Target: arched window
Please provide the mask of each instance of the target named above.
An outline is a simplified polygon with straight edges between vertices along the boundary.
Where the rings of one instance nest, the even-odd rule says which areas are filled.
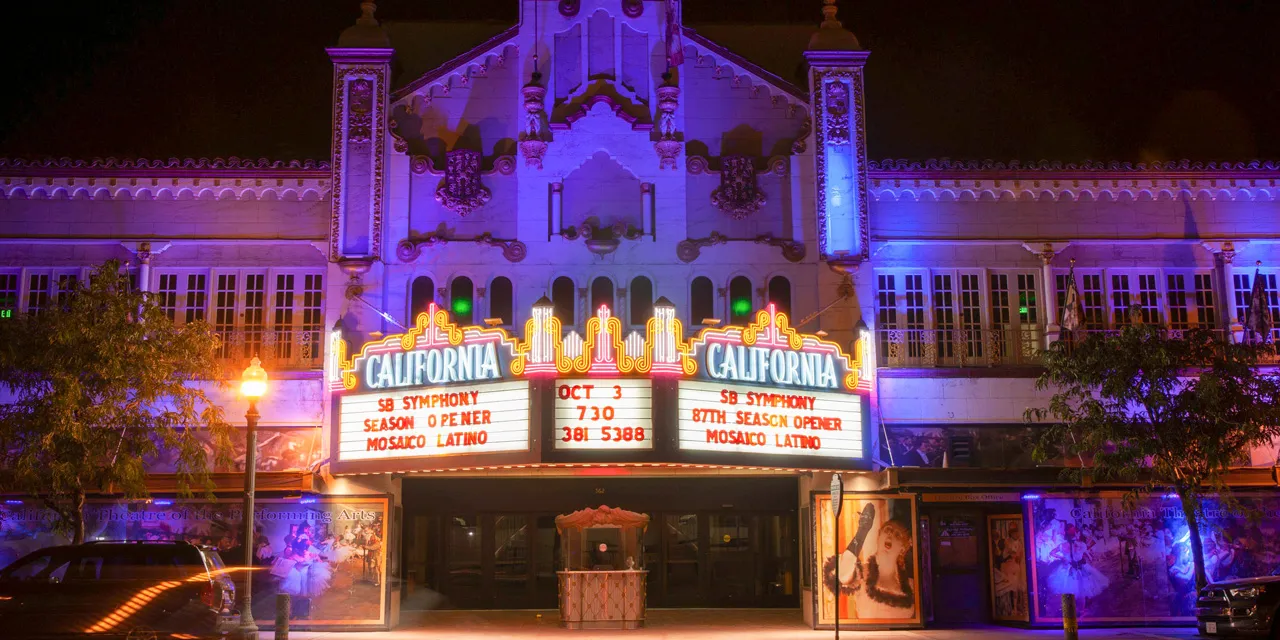
[[[743,324],[749,321],[754,307],[752,299],[752,288],[750,280],[744,276],[739,276],[732,279],[729,286],[730,324]]]
[[[575,324],[575,284],[569,277],[561,276],[554,281],[552,287],[552,298],[554,309],[554,316],[561,321],[562,326],[571,326]]]
[[[511,281],[507,277],[500,276],[493,279],[489,287],[488,294],[490,306],[489,313],[489,318],[501,318],[503,326],[509,326],[513,324],[513,293]]]
[[[608,306],[612,312],[615,306],[614,293],[614,286],[612,280],[607,277],[602,276],[597,278],[592,282],[591,289],[591,307],[589,310],[589,315],[594,315],[601,305]]]
[[[428,311],[429,304],[435,300],[435,286],[433,280],[426,276],[419,276],[413,280],[411,287],[408,325],[413,326],[416,320],[417,315]]]
[[[454,322],[460,325],[469,325],[474,324],[474,287],[470,278],[464,276],[454,278],[451,283],[450,294],[450,309],[453,315]]]
[[[694,278],[690,286],[690,325],[703,325],[705,320],[715,317],[714,302],[714,288],[710,279],[704,276]]]
[[[644,276],[637,276],[631,282],[629,287],[630,305],[629,309],[630,319],[630,324],[634,326],[643,326],[653,314],[654,301],[652,281]]]
[[[781,276],[775,276],[769,280],[767,293],[769,302],[775,305],[778,312],[784,313],[789,316],[791,315],[791,288],[788,278]]]

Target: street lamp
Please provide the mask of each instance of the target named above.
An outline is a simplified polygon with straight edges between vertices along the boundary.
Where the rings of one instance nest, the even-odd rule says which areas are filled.
[[[257,409],[257,402],[266,392],[268,375],[262,367],[259,358],[254,357],[242,374],[241,393],[248,401],[248,409],[245,415],[247,425],[246,434],[246,450],[244,480],[244,495],[243,516],[244,534],[242,540],[245,552],[245,578],[241,601],[241,614],[239,630],[240,638],[257,640],[258,628],[252,614],[252,581],[255,540],[254,498],[256,477],[256,428],[260,416]]]

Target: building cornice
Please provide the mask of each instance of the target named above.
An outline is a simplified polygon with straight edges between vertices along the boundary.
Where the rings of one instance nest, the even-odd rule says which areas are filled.
[[[310,176],[327,176],[331,170],[327,160],[277,160],[240,158],[233,156],[226,158],[180,158],[158,159],[110,157],[89,159],[49,158],[34,160],[19,158],[0,158],[0,176],[64,176],[171,177],[211,176],[276,177],[277,173],[293,177]]]
[[[323,161],[286,161],[252,160],[234,158],[171,159],[165,160],[98,158],[90,160],[54,159],[32,160],[0,158],[0,197],[22,199],[105,199],[246,200],[274,199],[283,201],[320,200],[329,196],[331,175],[328,163]]]

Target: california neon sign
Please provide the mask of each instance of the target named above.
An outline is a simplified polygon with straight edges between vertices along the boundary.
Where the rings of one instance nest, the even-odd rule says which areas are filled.
[[[655,303],[655,315],[646,322],[643,333],[635,329],[624,335],[623,324],[606,305],[598,308],[585,324],[584,333],[562,327],[546,298],[535,304],[531,318],[524,325],[524,339],[517,339],[503,329],[472,326],[460,327],[450,322],[447,311],[433,304],[415,319],[415,326],[407,332],[366,343],[358,354],[348,357],[348,344],[335,334],[331,350],[330,385],[338,391],[371,391],[485,382],[524,377],[561,376],[585,377],[666,376],[784,388],[858,392],[868,391],[870,381],[860,374],[866,359],[866,337],[855,341],[853,358],[836,343],[811,334],[802,334],[790,326],[790,319],[771,305],[757,312],[753,321],[747,325],[706,328],[687,341],[673,305],[663,297]]]

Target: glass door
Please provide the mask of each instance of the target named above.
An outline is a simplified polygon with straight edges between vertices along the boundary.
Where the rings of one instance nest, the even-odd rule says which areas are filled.
[[[558,607],[558,571],[563,570],[563,560],[561,556],[560,537],[555,526],[555,515],[539,515],[534,518],[536,526],[533,532],[533,546],[532,550],[534,581],[534,608],[550,609]]]
[[[754,606],[762,594],[762,585],[758,574],[759,538],[756,534],[757,516],[733,514],[712,514],[710,518],[710,537],[709,544],[710,594],[713,604],[724,606]]]
[[[452,607],[465,608],[480,608],[488,606],[484,582],[484,555],[482,551],[486,529],[477,515],[454,515],[446,517],[445,528],[445,546],[442,564],[445,570],[441,582],[441,591]]]
[[[704,546],[700,544],[699,514],[665,514],[662,518],[662,529],[661,536],[665,562],[662,566],[662,601],[664,606],[691,606],[703,604],[702,569]],[[655,579],[653,571],[654,567],[650,567],[650,582]]]
[[[494,606],[499,609],[524,608],[532,606],[530,517],[524,515],[500,514],[493,516],[494,545],[493,556],[493,584]]]

